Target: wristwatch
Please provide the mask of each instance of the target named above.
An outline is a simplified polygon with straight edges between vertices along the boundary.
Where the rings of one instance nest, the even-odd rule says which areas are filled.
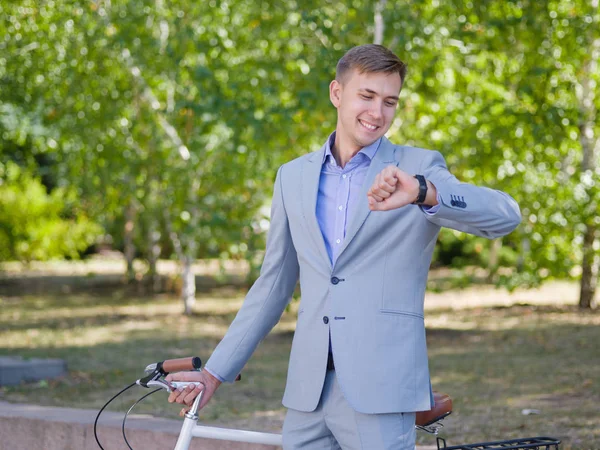
[[[422,175],[414,175],[414,179],[415,178],[418,180],[419,184],[419,192],[417,198],[412,204],[414,204],[419,205],[424,203],[426,198],[428,189],[427,184],[427,183],[424,176]]]

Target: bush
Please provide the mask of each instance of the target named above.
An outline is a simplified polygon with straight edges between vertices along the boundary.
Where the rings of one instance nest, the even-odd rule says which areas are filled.
[[[470,266],[488,267],[489,263],[492,241],[487,239],[464,233],[446,228],[443,228],[440,232],[434,253],[432,266],[436,267],[445,266],[459,268]],[[498,255],[498,262],[499,266],[514,266],[517,262],[518,255],[512,245],[509,238],[504,238],[504,243]]]
[[[96,239],[102,232],[101,227],[83,215],[65,217],[67,193],[64,189],[55,189],[49,194],[39,178],[35,177],[10,161],[4,164],[0,163],[0,260],[17,260],[25,262],[50,259],[79,258],[81,252],[94,243]]]

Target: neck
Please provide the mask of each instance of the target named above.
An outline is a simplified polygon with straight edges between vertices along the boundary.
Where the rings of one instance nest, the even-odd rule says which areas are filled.
[[[336,132],[335,141],[331,150],[333,156],[340,167],[344,168],[347,163],[363,148],[354,143],[350,142],[346,142],[340,137],[340,133]]]

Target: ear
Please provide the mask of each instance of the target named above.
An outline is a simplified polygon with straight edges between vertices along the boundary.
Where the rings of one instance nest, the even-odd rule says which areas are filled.
[[[330,100],[333,105],[337,108],[339,108],[341,100],[341,96],[342,86],[338,81],[334,79],[330,84],[329,88],[330,94]]]

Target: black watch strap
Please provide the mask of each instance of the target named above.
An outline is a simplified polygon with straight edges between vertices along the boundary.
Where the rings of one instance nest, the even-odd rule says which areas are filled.
[[[415,178],[418,180],[419,184],[419,191],[417,199],[412,203],[418,205],[419,205],[424,203],[427,195],[428,187],[427,189],[427,184],[424,176],[422,175],[414,175],[414,179]]]

